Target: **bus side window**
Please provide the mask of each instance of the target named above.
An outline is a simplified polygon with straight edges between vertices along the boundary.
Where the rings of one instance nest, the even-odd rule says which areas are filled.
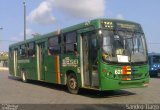
[[[19,53],[20,51],[19,55],[20,53],[20,57],[26,57],[27,56],[26,47],[25,45],[21,45],[20,48]]]
[[[151,56],[148,57],[149,65],[151,65]]]
[[[64,38],[65,48],[64,49],[65,53],[73,53],[77,52],[77,37],[75,36],[77,36],[76,32],[72,32],[65,34]]]
[[[61,52],[60,40],[61,40],[59,36],[57,36],[49,38],[48,43],[49,41],[48,53],[49,55],[60,54]]]
[[[12,58],[13,54],[12,48],[9,48],[9,57]]]
[[[36,43],[32,42],[28,44],[28,56],[31,57],[35,57],[35,44]]]

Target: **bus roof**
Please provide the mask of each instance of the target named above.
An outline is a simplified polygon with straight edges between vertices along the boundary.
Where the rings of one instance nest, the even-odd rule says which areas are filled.
[[[140,25],[139,23],[134,22],[125,20],[115,19],[110,19],[102,18],[100,19],[95,19],[88,21],[75,25],[68,27],[67,27],[63,29],[62,28],[62,33],[65,33],[66,32],[75,30],[80,29],[84,27],[91,26],[93,25],[97,27],[95,28],[100,28],[101,26],[100,27],[101,23],[100,25],[101,21],[107,21],[118,22],[122,22],[135,24]],[[87,23],[90,23],[90,25],[87,25]]]
[[[160,53],[156,53],[152,52],[153,53],[148,53],[149,56],[157,55],[160,56]]]
[[[24,41],[21,41],[17,43],[12,44],[8,47],[10,47],[23,44],[26,43],[27,43],[41,39],[48,37],[55,36],[56,36],[58,31],[61,32],[58,34],[62,33],[66,33],[67,32],[76,30],[84,28],[91,26],[94,26],[96,28],[101,28],[101,21],[108,21],[117,22],[121,22],[130,23],[139,25],[141,24],[138,24],[138,23],[125,20],[114,19],[110,19],[102,18],[100,19],[95,19],[85,22],[78,24],[68,27],[64,28],[60,30],[55,31],[42,35],[38,35],[35,37],[28,39]]]

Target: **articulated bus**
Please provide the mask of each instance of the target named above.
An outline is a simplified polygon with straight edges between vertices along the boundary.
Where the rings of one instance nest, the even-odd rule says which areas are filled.
[[[17,77],[22,78],[22,81],[26,82],[28,80],[36,80],[51,83],[65,85],[68,87],[69,92],[76,94],[78,93],[80,88],[85,88],[97,90],[101,91],[123,89],[139,87],[144,87],[148,86],[149,82],[148,54],[145,36],[140,24],[128,21],[123,20],[107,19],[95,19],[56,31],[43,35],[38,36],[24,41],[13,44],[9,46],[9,71],[11,75]]]
[[[149,53],[148,57],[149,56],[148,58],[149,62],[149,72],[150,76],[159,76],[160,78],[160,53]]]

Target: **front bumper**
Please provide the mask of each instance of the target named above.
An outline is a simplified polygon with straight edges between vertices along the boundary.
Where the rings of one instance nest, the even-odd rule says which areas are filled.
[[[150,70],[149,72],[150,76],[160,76],[160,70]]]
[[[102,91],[109,90],[114,90],[123,89],[134,88],[138,88],[147,87],[149,84],[149,77],[146,78],[137,80],[124,81],[120,80],[105,79],[102,79],[101,82],[101,89]]]

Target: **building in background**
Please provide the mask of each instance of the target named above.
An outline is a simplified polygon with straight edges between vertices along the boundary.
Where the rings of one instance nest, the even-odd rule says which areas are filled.
[[[0,52],[0,67],[8,67],[8,52]]]

